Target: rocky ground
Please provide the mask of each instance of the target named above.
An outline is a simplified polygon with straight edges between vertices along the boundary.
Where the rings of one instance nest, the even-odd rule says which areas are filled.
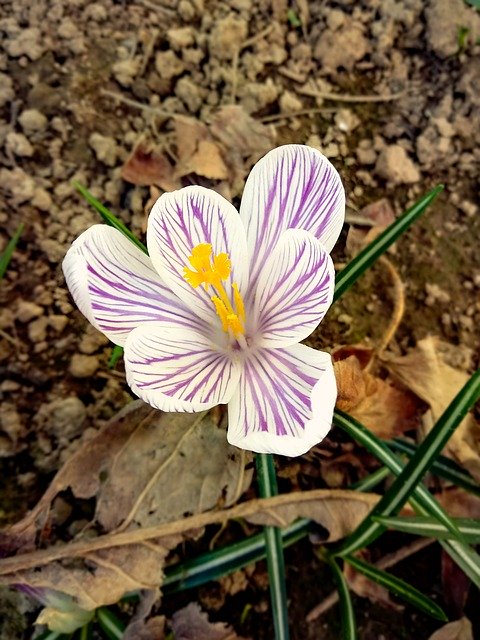
[[[54,470],[131,398],[121,370],[107,369],[112,346],[73,307],[59,265],[72,240],[99,219],[71,184],[76,179],[141,235],[152,199],[163,191],[194,182],[214,187],[237,204],[245,177],[253,163],[270,148],[292,141],[318,147],[335,164],[346,185],[349,225],[370,224],[368,205],[386,197],[396,215],[439,182],[447,187],[423,219],[399,241],[390,256],[406,286],[406,312],[393,347],[400,353],[430,333],[467,348],[472,362],[479,359],[476,329],[480,321],[479,191],[480,138],[480,13],[463,0],[363,0],[357,1],[219,0],[36,0],[1,1],[0,12],[0,253],[21,221],[26,227],[0,290],[0,523],[13,522],[35,503]],[[335,307],[314,342],[330,349],[341,344],[379,340],[391,310],[388,279],[379,266]],[[335,256],[339,266],[350,258],[344,235]],[[367,623],[364,638],[383,637],[369,633]]]

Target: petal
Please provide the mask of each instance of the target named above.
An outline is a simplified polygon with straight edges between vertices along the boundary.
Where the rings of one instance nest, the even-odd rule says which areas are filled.
[[[154,265],[167,285],[199,316],[209,322],[220,323],[211,299],[214,294],[211,287],[206,291],[203,285],[194,288],[184,278],[184,268],[189,266],[189,258],[194,247],[200,244],[211,244],[214,256],[225,252],[230,258],[232,270],[224,284],[228,297],[233,301],[232,282],[237,283],[241,294],[245,294],[248,283],[248,263],[245,258],[247,254],[245,231],[237,211],[228,201],[214,191],[193,185],[174,192],[163,194],[154,205],[149,218],[147,234],[148,249]]]
[[[308,146],[296,145],[284,145],[270,152],[255,165],[247,180],[241,204],[240,214],[246,229],[249,252],[251,258],[250,283],[254,286],[262,265],[273,250],[282,233],[289,228],[303,229],[311,233],[320,240],[330,253],[343,226],[345,210],[345,194],[339,175],[331,163],[318,151]]]
[[[188,412],[201,411],[229,401],[238,383],[241,367],[238,361],[232,359],[229,354],[216,347],[208,337],[194,330],[173,328],[166,323],[148,323],[132,331],[128,337],[125,347],[125,364],[127,381],[135,394],[151,405],[163,411],[183,411]]]
[[[142,323],[157,320],[166,320],[177,326],[204,330],[205,324],[197,317],[163,284],[150,259],[118,230],[105,225],[94,225],[75,240],[67,253],[62,265],[67,284],[78,307],[91,323],[111,339],[115,344],[123,345],[129,333]]]
[[[261,453],[274,453],[290,456],[300,456],[323,439],[331,428],[333,411],[337,394],[332,362],[329,354],[301,345],[294,345],[283,349],[263,349],[247,360],[238,386],[228,406],[229,412],[228,441],[235,446]]]
[[[285,232],[280,239],[272,254],[268,259],[259,276],[254,305],[253,315],[256,333],[260,334],[258,345],[270,347],[281,347],[295,344],[310,335],[320,322],[331,304],[333,296],[335,274],[332,260],[323,245],[312,235],[305,231],[292,229]]]

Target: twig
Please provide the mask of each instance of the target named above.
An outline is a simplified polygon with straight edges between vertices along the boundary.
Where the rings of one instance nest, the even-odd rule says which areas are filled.
[[[436,541],[434,538],[420,538],[409,545],[398,550],[381,558],[375,565],[378,569],[386,569],[411,556]],[[333,591],[306,615],[306,622],[312,622],[322,615],[339,601],[338,591]]]
[[[212,511],[186,517],[177,521],[144,528],[136,528],[126,532],[105,534],[93,539],[82,540],[56,545],[50,548],[0,559],[0,576],[47,564],[60,559],[85,556],[91,552],[109,548],[141,543],[145,541],[182,534],[211,524],[222,523],[232,519],[245,518],[263,514],[269,510],[295,503],[297,506],[302,503],[316,502],[331,499],[345,499],[346,490],[319,489],[310,491],[283,494],[270,498],[254,499],[220,511]],[[352,491],[348,492],[353,499],[363,502],[366,508],[371,509],[377,502],[379,497],[374,494],[360,493]],[[285,520],[284,525],[289,524]]]
[[[377,355],[382,353],[387,347],[394,336],[402,320],[405,310],[405,288],[403,283],[397,270],[391,261],[386,256],[382,256],[378,259],[388,270],[394,285],[394,289],[393,293],[394,297],[394,308],[392,317],[389,326],[384,334],[380,343],[377,348]]]
[[[163,110],[157,107],[152,107],[151,105],[147,105],[131,99],[124,96],[115,92],[105,89],[100,89],[100,94],[108,96],[116,100],[121,103],[125,104],[134,108],[146,111],[154,115],[166,118],[172,118],[182,114],[180,114]]]
[[[322,114],[328,114],[335,113],[339,110],[335,109],[315,108],[317,109],[308,109],[287,113],[274,114],[257,119],[264,124],[272,122],[283,119],[292,118],[309,115]]]
[[[320,91],[306,87],[297,88],[297,92],[306,96],[347,103],[367,103],[386,102],[396,100],[402,97],[406,94],[406,90],[392,94],[364,95],[342,94]]]

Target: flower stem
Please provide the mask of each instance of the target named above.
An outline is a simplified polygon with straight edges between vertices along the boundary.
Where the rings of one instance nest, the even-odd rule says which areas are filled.
[[[265,526],[264,531],[272,611],[276,640],[289,640],[288,613],[284,560],[281,533],[279,528],[272,526]],[[256,454],[256,465],[260,497],[266,498],[278,495],[276,472],[272,454]]]

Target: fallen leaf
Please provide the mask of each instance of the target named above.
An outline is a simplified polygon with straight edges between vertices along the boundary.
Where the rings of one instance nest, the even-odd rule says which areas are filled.
[[[395,215],[392,207],[388,199],[383,198],[368,205],[359,211],[355,217],[360,221],[357,226],[350,225],[347,236],[346,244],[346,248],[349,255],[354,256],[362,249],[369,244],[384,230],[395,221]],[[363,219],[367,224],[361,225]]]
[[[334,368],[338,393],[336,406],[349,414],[367,427],[378,436],[385,439],[390,439],[417,426],[415,418],[417,413],[418,405],[411,393],[397,388],[388,382],[365,371],[355,355],[350,355],[346,359],[334,361]]]
[[[427,432],[432,428],[447,407],[469,378],[468,373],[456,367],[450,365],[447,360],[452,357],[456,358],[455,348],[434,337],[427,337],[419,342],[410,353],[402,357],[390,357],[385,360],[385,364],[391,373],[431,408],[424,417],[424,427]],[[445,454],[451,457],[466,468],[480,482],[480,426],[470,413],[462,421],[449,440],[445,448]],[[462,351],[461,362],[465,359]]]
[[[234,632],[233,628],[222,622],[213,623],[209,622],[207,614],[203,612],[198,604],[191,603],[184,608],[180,610],[173,615],[171,624],[174,634],[176,640],[244,640]]]
[[[180,182],[174,174],[174,168],[164,153],[160,152],[152,142],[141,141],[134,149],[122,168],[121,173],[121,177],[126,181],[139,186],[145,186],[158,185],[165,191],[172,191],[178,189],[182,186]]]
[[[164,640],[165,636],[165,616],[154,616],[149,618],[152,608],[159,599],[159,590],[140,592],[140,601],[122,636],[122,640]]]
[[[466,618],[464,617],[460,619],[446,624],[431,635],[428,640],[474,640],[473,632],[471,622]]]
[[[441,556],[441,573],[442,595],[449,612],[457,616],[463,615],[471,584],[470,579],[444,549],[442,549]]]
[[[193,514],[231,503],[250,482],[251,474],[245,474],[245,454],[227,443],[224,430],[218,427],[209,414],[164,414],[139,401],[131,403],[102,429],[97,436],[83,444],[58,473],[35,509],[20,522],[0,533],[0,548],[5,555],[32,549],[39,538],[45,546],[52,501],[59,493],[69,489],[76,498],[96,498],[95,516],[85,529],[100,532],[123,531],[127,534],[138,529],[182,518],[187,514]],[[118,601],[126,591],[157,588],[161,581],[165,555],[182,540],[176,533],[156,541],[133,543],[127,548],[120,545],[84,552],[81,560],[68,566],[60,562],[50,562],[38,570],[27,570],[10,581],[37,587],[54,588],[74,597],[79,606],[87,610]],[[76,543],[86,539],[79,534],[75,539]]]

